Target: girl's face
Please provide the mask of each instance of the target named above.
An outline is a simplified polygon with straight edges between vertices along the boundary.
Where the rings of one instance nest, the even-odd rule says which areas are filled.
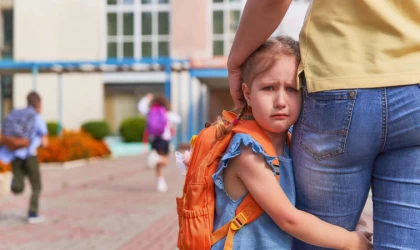
[[[302,102],[302,98],[300,90],[296,89],[297,65],[294,56],[282,56],[273,66],[270,70],[256,78],[249,87],[247,84],[243,83],[242,88],[247,103],[252,109],[252,113],[256,121],[262,128],[268,132],[277,134],[287,132],[290,127],[297,121],[300,113]]]

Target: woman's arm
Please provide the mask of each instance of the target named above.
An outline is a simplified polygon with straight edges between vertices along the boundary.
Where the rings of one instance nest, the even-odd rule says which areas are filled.
[[[253,51],[255,51],[277,28],[284,17],[288,8],[290,7],[291,0],[248,0],[245,6],[232,46],[228,60],[229,80],[230,90],[236,107],[241,108],[241,102],[242,94],[240,86],[241,82],[240,71],[240,67]]]
[[[271,172],[262,156],[253,153],[249,147],[244,147],[241,155],[233,159],[230,163],[237,171],[235,171],[250,193],[259,204],[276,223],[280,228],[294,237],[313,245],[329,248],[338,249],[371,249],[371,244],[361,232],[350,232],[343,228],[327,223],[308,213],[298,210],[292,205]]]

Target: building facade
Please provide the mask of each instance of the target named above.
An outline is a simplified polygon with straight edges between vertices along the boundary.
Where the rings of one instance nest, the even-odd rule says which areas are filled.
[[[5,60],[13,58],[13,0],[5,0],[0,2],[0,59]],[[12,97],[13,77],[10,75],[4,75],[0,77],[0,99],[2,100],[0,103],[0,112],[1,118],[10,111],[12,107],[13,95]]]
[[[157,57],[166,57],[191,60],[191,71],[171,71],[170,106],[183,117],[183,124],[179,128],[184,136],[181,141],[187,140],[188,136],[202,127],[203,121],[214,120],[222,109],[231,109],[233,105],[229,93],[227,81],[226,61],[246,0],[76,0],[68,1],[46,0],[14,0],[11,7],[13,14],[13,58],[17,61],[105,60],[110,59]],[[147,93],[163,94],[166,76],[164,71],[145,72],[83,73],[70,73],[62,75],[62,89],[57,86],[57,74],[38,74],[36,78],[29,74],[15,74],[12,80],[13,107],[25,106],[27,92],[35,89],[43,96],[43,116],[49,121],[57,121],[60,111],[62,115],[63,127],[76,130],[85,121],[103,119],[109,122],[114,131],[117,131],[122,120],[127,117],[138,115],[136,107],[138,100]],[[297,37],[310,1],[304,0],[297,0],[292,3],[291,9],[275,34],[288,34]],[[62,105],[57,105],[57,92],[62,90]]]

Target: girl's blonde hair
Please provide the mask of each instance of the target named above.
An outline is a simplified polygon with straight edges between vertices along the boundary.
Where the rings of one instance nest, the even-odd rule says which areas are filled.
[[[250,86],[256,77],[269,71],[275,64],[278,59],[283,56],[289,56],[294,57],[296,61],[296,65],[298,65],[300,61],[300,54],[298,42],[289,36],[278,36],[274,37],[271,37],[266,41],[249,56],[243,64],[241,68],[242,76],[241,74],[242,82]],[[216,127],[216,139],[220,140],[231,131],[234,124],[223,120],[220,116],[214,124]],[[250,112],[250,111],[245,101],[244,107],[239,112],[235,120],[238,121],[243,118],[245,114]]]

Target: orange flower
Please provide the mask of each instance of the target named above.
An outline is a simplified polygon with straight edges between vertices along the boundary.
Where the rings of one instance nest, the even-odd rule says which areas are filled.
[[[87,133],[80,131],[79,132],[73,131],[64,131],[60,137],[50,137],[48,147],[38,149],[38,158],[40,162],[63,162],[67,161],[87,158],[92,157],[98,157],[110,155],[111,153],[106,144],[101,141],[98,141],[93,138]]]
[[[0,173],[4,172],[8,172],[13,170],[12,169],[10,162],[9,164],[6,164],[0,161]]]

